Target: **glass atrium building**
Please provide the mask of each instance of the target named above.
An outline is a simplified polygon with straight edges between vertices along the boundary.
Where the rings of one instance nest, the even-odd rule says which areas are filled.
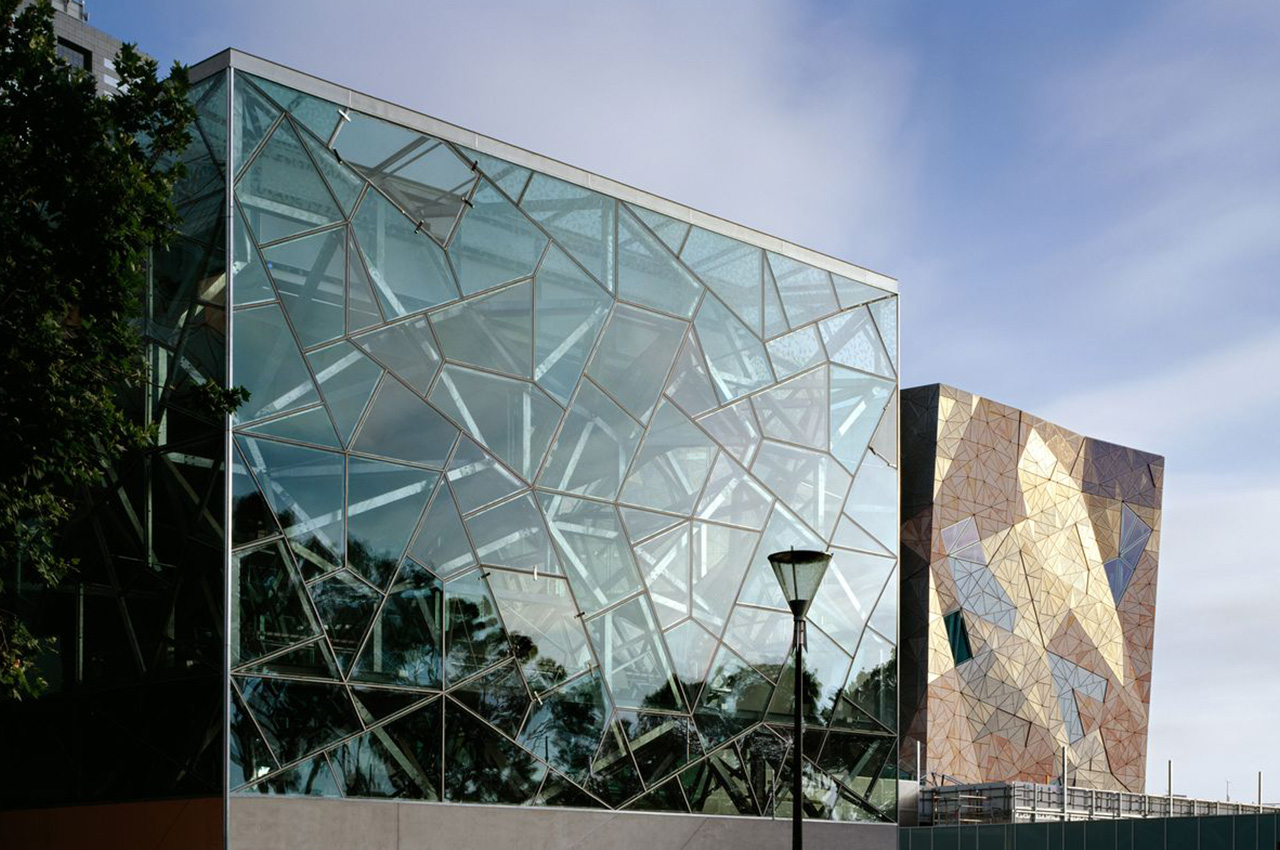
[[[231,50],[192,69],[198,117],[180,199],[185,225],[177,256],[159,268],[148,301],[148,342],[169,444],[161,464],[166,488],[136,487],[99,507],[102,512],[168,500],[172,524],[222,548],[221,626],[203,636],[221,643],[219,726],[199,740],[222,744],[229,837],[295,829],[297,820],[378,831],[423,816],[440,828],[540,830],[539,810],[566,831],[632,823],[649,844],[680,846],[707,822],[745,847],[785,831],[790,812],[791,618],[765,556],[788,547],[830,549],[835,559],[809,615],[805,679],[805,811],[819,846],[846,846],[857,829],[890,846],[894,830],[817,821],[892,824],[897,804],[898,433],[896,284],[891,279],[488,138]],[[249,390],[248,401],[223,423],[182,408],[206,380]],[[121,538],[152,527],[122,522]],[[161,782],[156,795],[191,793]],[[180,573],[181,551],[165,562]]]

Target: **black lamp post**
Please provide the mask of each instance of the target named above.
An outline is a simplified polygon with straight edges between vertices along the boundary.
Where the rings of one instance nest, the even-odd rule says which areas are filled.
[[[793,833],[792,850],[802,850],[802,793],[803,665],[802,654],[805,636],[805,617],[831,560],[832,554],[818,551],[793,549],[771,554],[768,558],[794,617],[795,645],[793,784]]]

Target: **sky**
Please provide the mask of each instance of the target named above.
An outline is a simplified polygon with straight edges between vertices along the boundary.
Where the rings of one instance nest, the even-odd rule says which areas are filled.
[[[926,3],[903,0],[648,0],[633,2],[362,0],[89,0],[91,22],[163,60],[193,63],[231,45],[897,277],[901,286],[903,386],[941,381],[1022,408],[1081,433],[1165,455],[1166,463],[1147,790],[1163,794],[1166,759],[1174,760],[1174,792],[1213,799],[1254,797],[1258,769],[1271,776],[1267,798],[1280,803],[1280,640],[1280,559],[1263,534],[1280,513],[1280,113],[1280,6],[1274,0]]]

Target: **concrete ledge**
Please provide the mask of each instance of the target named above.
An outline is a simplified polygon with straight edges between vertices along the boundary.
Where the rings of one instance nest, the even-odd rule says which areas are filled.
[[[230,802],[229,850],[438,850],[443,847],[464,850],[688,850],[779,850],[790,847],[790,822],[755,818],[468,805],[364,800],[327,800],[275,797],[233,797]],[[888,824],[844,824],[814,821],[805,824],[805,845],[810,850],[892,850],[897,847],[896,827]]]

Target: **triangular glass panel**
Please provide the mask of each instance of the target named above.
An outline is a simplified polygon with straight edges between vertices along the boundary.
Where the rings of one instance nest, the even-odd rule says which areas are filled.
[[[893,558],[842,550],[835,552],[808,614],[809,620],[820,628],[846,652],[852,655],[857,649],[864,627],[876,606],[894,566]]]
[[[898,496],[898,471],[884,464],[878,457],[868,456],[856,475],[845,512],[876,538],[882,546],[891,551],[895,548],[899,539]]]
[[[609,725],[591,763],[590,773],[582,780],[591,792],[616,808],[642,792],[643,785],[626,746],[625,737],[619,723],[615,721]]]
[[[620,405],[641,422],[647,422],[659,398],[688,325],[683,321],[619,303],[614,310],[586,373],[601,386],[609,388]]]
[[[480,563],[531,571],[540,574],[560,574],[561,570],[541,515],[528,493],[517,498],[472,515],[467,522],[476,550]]]
[[[622,491],[621,500],[637,506],[687,515],[691,513],[714,460],[716,449],[712,441],[670,403],[663,403],[656,413]]]
[[[604,808],[604,804],[561,775],[550,770],[540,790],[536,804],[551,807],[565,807],[581,809]]]
[[[758,815],[762,811],[752,794],[751,783],[752,773],[745,769],[731,743],[702,761],[682,771],[679,780],[691,810],[696,813],[723,815]],[[766,793],[766,805],[770,798]],[[773,814],[766,808],[765,814]]]
[[[1106,561],[1104,568],[1115,603],[1118,607],[1122,599],[1128,583],[1134,571],[1134,567],[1119,558]]]
[[[562,409],[531,383],[446,363],[429,397],[430,402],[464,429],[468,434],[527,480],[531,480],[540,466],[562,414]]]
[[[228,778],[232,786],[239,786],[275,769],[278,765],[266,741],[255,725],[249,712],[243,705],[236,689],[231,687],[228,709]]]
[[[236,676],[234,680],[240,689],[246,706],[256,720],[266,739],[282,763],[290,762],[315,752],[358,731],[361,726],[343,685],[260,677],[246,677]]]
[[[469,209],[465,212],[449,247],[449,254],[464,296],[531,275],[547,245],[547,238],[512,203],[487,181],[481,180]]]
[[[237,673],[260,673],[316,679],[340,680],[342,675],[326,639],[321,638],[236,670]]]
[[[303,346],[310,347],[341,337],[345,331],[345,308],[346,228],[338,228],[272,245],[263,252],[270,273],[280,295],[281,301]]]
[[[762,331],[762,296],[763,252],[758,248],[694,226],[683,248],[681,258],[706,286],[716,293],[753,333],[759,335]]]
[[[361,686],[352,686],[350,690],[357,709],[366,725],[374,725],[432,698],[428,692]]]
[[[423,568],[407,560],[398,573],[374,622],[369,636],[351,673],[351,680],[356,681],[429,688],[439,688],[442,681],[441,659],[442,645],[441,631],[443,591],[440,581]]]
[[[280,114],[279,110],[252,85],[237,77],[235,84],[232,121],[235,144],[234,157],[234,168],[237,173],[242,172],[250,156],[267,135]]]
[[[262,245],[343,220],[345,216],[307,153],[291,124],[286,120],[279,124],[237,184],[236,194],[244,208],[249,224]]]
[[[766,346],[771,363],[780,381],[825,360],[825,355],[816,326],[811,325],[769,341]]]
[[[873,537],[845,514],[842,514],[835,533],[832,539],[832,545],[848,549],[853,549],[882,554],[891,554],[888,550]]]
[[[678,779],[672,779],[662,783],[657,787],[647,792],[642,796],[627,803],[625,809],[635,811],[646,811],[687,813],[689,809]]]
[[[257,478],[267,503],[273,510],[305,574],[318,574],[341,566],[344,541],[342,517],[343,495],[343,457],[338,454],[260,439],[240,436],[237,442],[249,467]]]
[[[803,661],[802,685],[804,693],[803,708],[804,716],[809,723],[828,725],[836,709],[837,698],[841,693],[853,659],[818,629],[807,630]],[[768,715],[770,722],[788,723],[795,716],[795,666],[794,653],[790,653],[784,667],[778,675],[778,685],[769,706]]]
[[[608,314],[612,299],[556,245],[551,244],[535,277],[535,366],[534,377],[544,389],[563,404],[567,404]]]
[[[232,280],[232,300],[234,305],[239,305],[276,299],[276,294],[268,278],[264,264],[260,257],[239,205],[236,205],[236,218],[235,229],[232,235],[233,249]]]
[[[648,590],[661,626],[666,629],[687,618],[690,612],[689,560],[690,556],[689,527],[686,522],[677,527],[634,546],[634,552],[645,586]]]
[[[676,260],[663,244],[628,212],[623,211],[618,220],[618,297],[625,300],[688,319],[692,317],[703,287],[694,276]]]
[[[680,517],[666,515],[629,507],[620,507],[619,510],[626,529],[633,543],[652,536],[671,527],[681,521]]]
[[[819,326],[825,347],[832,362],[889,378],[894,377],[895,372],[867,308],[858,308],[837,315],[822,321]]]
[[[729,649],[722,645],[711,665],[711,670],[694,713],[695,719],[709,747],[715,747],[763,720],[773,689],[769,681]]]
[[[613,505],[544,493],[539,495],[541,507],[546,516],[549,529],[580,608],[589,615],[642,589],[638,571]]]
[[[327,143],[339,119],[339,105],[323,100],[256,76],[248,75],[255,85],[278,105],[290,113],[292,117],[317,136],[322,142]]]
[[[897,348],[898,298],[886,298],[872,303],[867,306],[872,315],[892,365],[897,369]]]
[[[230,648],[230,664],[236,666],[319,636],[305,599],[301,581],[282,542],[278,540],[256,548],[237,552],[231,558],[233,604],[238,614],[238,629],[233,632],[234,640]]]
[[[719,405],[719,400],[712,386],[697,338],[694,334],[689,333],[685,339],[665,391],[667,395],[689,416],[696,416]]]
[[[370,621],[382,600],[381,595],[347,570],[341,570],[310,585],[309,592],[326,634],[342,669],[348,670],[361,644]]]
[[[769,610],[745,605],[739,605],[734,607],[722,637],[723,643],[768,678],[777,681],[783,665],[790,656],[794,622],[793,615],[788,611]]]
[[[624,475],[635,453],[643,428],[589,381],[583,381],[539,477],[540,486],[576,494],[611,499],[616,498]]]
[[[678,255],[689,232],[690,225],[644,208],[627,204],[625,208],[632,213],[650,229],[666,246],[672,253]]]
[[[386,315],[390,317],[404,316],[456,299],[459,295],[443,249],[379,192],[371,190],[366,192],[352,220],[353,232],[369,271],[375,293]]]
[[[819,450],[826,450],[828,438],[828,371],[824,366],[764,390],[750,399],[765,437],[810,447]]]
[[[831,730],[847,730],[877,732],[891,732],[864,711],[842,696],[836,702],[830,723]]]
[[[449,695],[491,725],[513,738],[518,737],[531,701],[515,662],[511,661],[451,689]]]
[[[204,139],[201,146],[216,166],[210,173],[220,176],[226,175],[223,169],[227,155],[228,108],[226,87],[228,75],[224,73],[206,79],[205,90],[199,91],[194,85],[189,93],[189,100],[195,102],[197,112],[196,125],[189,133]]]
[[[611,710],[599,673],[594,671],[544,695],[532,706],[529,718],[519,738],[521,744],[570,777],[585,780],[590,773]]]
[[[722,401],[727,403],[774,382],[774,377],[769,366],[763,343],[715,298],[705,297],[699,309],[695,324],[699,340],[709,365],[711,379]]]
[[[692,526],[691,572],[692,590],[692,611],[694,619],[717,634],[722,631],[738,593],[760,537],[758,532],[732,528],[696,521]]]
[[[446,734],[444,738],[445,798],[452,802],[527,804],[533,802],[547,770],[546,765],[449,698],[445,708]]]
[[[763,316],[764,334],[765,338],[771,338],[787,332],[790,327],[786,317],[771,269],[766,262],[764,269],[764,281]]]
[[[346,321],[348,333],[355,333],[382,323],[383,319],[370,279],[353,237],[348,237],[348,281]]]
[[[833,274],[833,280],[841,309],[847,309],[875,299],[883,298],[890,293],[865,283],[852,280],[848,278]]]
[[[745,466],[749,466],[753,459],[762,439],[760,427],[755,417],[749,400],[745,399],[699,419],[698,424],[712,436],[722,448]]]
[[[514,200],[519,201],[532,172],[528,169],[483,153],[465,148],[461,148],[465,156],[473,158],[482,174]]]
[[[520,203],[530,217],[537,221],[608,290],[613,290],[614,234],[617,204],[613,199],[585,188],[564,182],[543,174],[534,174]]]
[[[749,561],[748,571],[738,601],[744,603],[788,610],[788,606],[767,558],[769,554],[793,548],[821,551],[824,547],[823,541],[795,517],[783,504],[775,503],[773,513],[753,557]]]
[[[500,611],[513,648],[529,686],[536,693],[545,691],[587,669],[592,659],[579,614],[565,578],[493,569],[489,571],[488,580]],[[580,715],[571,721],[569,714],[547,718],[553,721],[570,722],[574,725],[585,721]],[[557,701],[544,694],[539,705],[545,707]],[[539,746],[534,748],[541,754],[544,750]]]
[[[231,384],[249,390],[250,398],[234,413],[234,422],[245,422],[313,404],[320,398],[279,306],[274,303],[239,311],[233,314],[234,329]]]
[[[419,317],[380,328],[353,338],[353,342],[376,360],[389,369],[420,394],[425,395],[439,367],[441,358],[436,349],[427,319]]]
[[[365,183],[357,174],[343,166],[333,151],[305,131],[300,131],[299,135],[341,207],[349,215],[353,212]]]
[[[830,380],[830,449],[833,456],[850,471],[856,471],[862,460],[872,436],[894,389],[894,382],[832,365]]]
[[[510,647],[493,599],[490,593],[482,570],[477,569],[449,581],[445,584],[444,613],[444,634],[446,653],[444,660],[445,680],[447,685],[451,686],[489,668],[510,655]]]
[[[774,498],[741,467],[726,454],[722,453],[718,456],[705,488],[696,513],[699,518],[762,530]]]
[[[839,307],[831,278],[827,272],[778,254],[767,252],[768,261],[790,325],[796,327],[837,312]]]
[[[889,401],[873,436],[870,445],[871,450],[887,463],[896,468],[898,464],[898,439],[899,431],[898,408],[898,394],[895,390]]]
[[[323,406],[319,406],[266,421],[240,430],[249,433],[253,433],[337,449],[341,449],[342,445],[327,412]]]
[[[775,494],[811,528],[816,530],[825,539],[832,535],[851,482],[851,476],[827,454],[808,450],[796,446],[765,440],[751,468],[752,474]]]
[[[351,458],[349,462],[348,485],[348,524],[347,559],[349,565],[377,587],[383,587],[394,571],[416,527],[439,475],[433,472],[362,458]]]
[[[409,555],[437,575],[447,577],[466,569],[476,564],[463,524],[450,489],[442,483],[438,488],[417,535],[409,548]]]
[[[397,380],[389,376],[384,379],[360,429],[352,448],[356,451],[377,456],[440,468],[444,468],[459,431],[428,404]]]
[[[328,755],[346,797],[413,799],[433,801],[441,800],[440,778],[441,774],[442,700],[436,700],[366,734],[348,741]]]
[[[441,245],[446,244],[476,180],[470,164],[460,158],[442,141],[366,115],[351,113],[351,120],[343,125],[334,142],[334,148],[344,162],[358,170],[408,214],[414,224]]]
[[[704,754],[698,731],[689,717],[643,712],[619,711],[619,720],[641,775],[650,787]],[[674,797],[683,807],[683,798],[678,787],[671,785]]]
[[[481,448],[464,435],[461,439],[449,467],[447,478],[462,513],[469,513],[481,507],[498,501],[522,489],[524,485]]]
[[[711,658],[718,644],[716,638],[694,620],[688,620],[668,630],[663,636],[670,652],[675,671],[689,702],[696,701],[706,678]]]
[[[533,319],[532,282],[523,282],[492,293],[471,298],[433,313],[430,319],[444,357],[448,360],[502,372],[527,379],[532,377]]]
[[[348,443],[377,385],[382,372],[381,368],[346,340],[312,352],[307,357],[325,402],[332,415],[344,444]]]
[[[897,718],[897,701],[896,684],[897,658],[895,646],[882,636],[871,630],[864,633],[843,695],[887,728],[896,730]]]
[[[341,794],[337,781],[324,756],[319,755],[270,776],[247,788],[249,792],[268,795],[278,795],[338,798]]]

